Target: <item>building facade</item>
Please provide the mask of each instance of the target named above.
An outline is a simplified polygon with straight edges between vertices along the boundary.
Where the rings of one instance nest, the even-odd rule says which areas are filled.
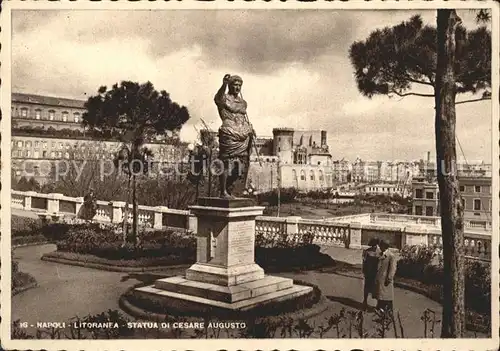
[[[123,145],[117,141],[108,141],[68,139],[54,137],[20,136],[11,136],[11,150],[12,168],[16,177],[24,176],[23,171],[28,170],[29,174],[33,168],[40,170],[49,167],[52,161],[63,160],[75,160],[79,161],[88,160],[112,160]],[[161,162],[166,164],[178,162],[187,158],[187,147],[183,145],[178,145],[147,143],[143,145],[152,152],[154,163]],[[39,180],[39,176],[35,177]]]
[[[413,196],[412,207],[412,214],[416,215],[435,216],[440,216],[439,197],[439,191],[438,186],[436,182],[429,182],[423,177],[415,177],[412,182],[412,192]]]
[[[20,93],[12,93],[11,106],[12,128],[24,128],[28,127],[46,129],[52,128],[56,130],[67,129],[83,131],[82,120],[82,116],[85,111],[85,101],[79,100]]]
[[[476,222],[486,222],[491,224],[492,218],[492,185],[490,177],[476,177],[460,176],[458,180],[461,199],[464,209],[464,220],[471,223]],[[413,195],[412,214],[417,215],[436,216],[440,216],[439,199],[439,189],[436,181],[429,181],[424,177],[415,178],[412,184]]]
[[[370,185],[366,185],[364,189],[364,193],[368,195],[379,195],[392,196],[396,194],[400,194],[400,192],[396,184],[368,184]]]

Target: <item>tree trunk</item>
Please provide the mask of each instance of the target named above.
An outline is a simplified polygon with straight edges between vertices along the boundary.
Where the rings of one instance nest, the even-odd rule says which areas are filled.
[[[463,212],[456,170],[456,158],[455,129],[456,125],[455,106],[456,89],[454,72],[455,58],[455,32],[460,20],[455,10],[443,9],[437,11],[437,64],[435,90],[435,96],[436,116],[435,120],[437,175],[440,197],[441,228],[442,232],[444,273],[443,282],[443,293],[442,338],[458,338],[463,337],[465,329],[464,291],[464,268],[463,245],[464,241],[463,224]]]
[[[133,220],[132,235],[134,246],[137,247],[139,243],[138,232],[138,206],[136,192],[136,176],[135,173],[132,177],[132,188],[133,214]]]
[[[131,178],[132,177],[128,176],[127,190],[127,194],[126,201],[123,213],[122,226],[123,236],[123,240],[122,247],[126,246],[127,241],[128,231],[128,220],[129,206],[130,192]]]

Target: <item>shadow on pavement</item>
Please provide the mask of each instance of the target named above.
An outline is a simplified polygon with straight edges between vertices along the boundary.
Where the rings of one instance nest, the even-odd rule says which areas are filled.
[[[333,296],[329,295],[331,296],[326,296],[328,299],[332,301],[337,302],[348,307],[353,308],[357,310],[363,310],[363,306],[362,302],[353,300],[354,299],[343,297],[337,296]],[[375,310],[373,306],[369,306],[367,310],[367,312],[371,312]]]

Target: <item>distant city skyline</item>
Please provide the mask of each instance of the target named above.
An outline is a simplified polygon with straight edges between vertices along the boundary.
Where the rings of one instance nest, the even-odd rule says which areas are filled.
[[[100,85],[110,86],[120,80],[152,81],[156,88],[167,90],[175,101],[189,108],[192,118],[181,131],[182,140],[192,141],[201,127],[201,117],[216,131],[220,124],[213,98],[225,73],[236,73],[244,77],[243,94],[248,103],[249,117],[259,135],[270,136],[274,127],[291,127],[297,129],[325,129],[328,133],[328,142],[333,159],[394,160],[425,160],[428,150],[435,159],[433,99],[427,98],[390,99],[386,97],[364,98],[357,90],[347,53],[350,45],[357,40],[363,40],[375,29],[396,24],[418,13],[427,24],[435,25],[435,11],[284,11],[224,11],[161,11],[149,12],[115,11],[111,16],[109,11],[17,11],[13,11],[13,52],[12,91],[82,99],[95,94]],[[481,160],[491,164],[491,102],[457,105],[457,134],[467,160]],[[467,28],[475,28],[474,14],[464,9],[459,14]],[[309,30],[305,33],[300,23],[307,24]],[[458,144],[457,156],[462,157]]]

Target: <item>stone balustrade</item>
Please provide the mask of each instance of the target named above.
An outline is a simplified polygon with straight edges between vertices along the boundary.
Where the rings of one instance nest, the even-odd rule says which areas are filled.
[[[83,204],[83,197],[67,197],[61,194],[53,193],[45,194],[33,192],[26,192],[11,190],[12,197],[11,204],[12,208],[16,208],[50,215],[56,214],[68,216],[77,216]],[[172,227],[192,230],[196,230],[196,223],[189,211],[178,210],[169,208],[164,206],[148,206],[138,205],[138,217],[139,225],[146,227],[157,229],[164,227]],[[99,222],[116,223],[122,223],[126,203],[122,201],[105,201],[97,200],[97,211],[94,220]],[[129,203],[128,222],[132,224],[133,218],[132,212],[133,206]]]
[[[442,250],[442,241],[439,217],[418,216],[398,214],[370,213],[332,218],[321,220],[304,219],[300,217],[280,217],[258,216],[255,223],[256,232],[270,239],[287,236],[287,240],[301,241],[305,235],[312,235],[314,243],[321,245],[330,245],[351,248],[363,248],[372,237],[386,240],[394,247],[399,249],[406,245],[422,245],[434,247],[439,255]],[[24,192],[12,190],[11,203],[12,208],[34,211],[51,216],[55,215],[76,216],[83,205],[83,198],[77,198],[67,197],[61,194],[42,194],[34,192]],[[197,232],[197,218],[187,210],[177,210],[162,206],[148,206],[138,205],[138,212],[139,225],[156,229],[171,227],[186,229]],[[491,256],[491,227],[479,222],[470,223],[466,222],[464,248],[466,256],[488,260]],[[103,222],[118,223],[122,222],[126,202],[116,201],[109,202],[97,200],[98,209],[94,220]],[[132,205],[129,204],[128,221],[132,223]]]

